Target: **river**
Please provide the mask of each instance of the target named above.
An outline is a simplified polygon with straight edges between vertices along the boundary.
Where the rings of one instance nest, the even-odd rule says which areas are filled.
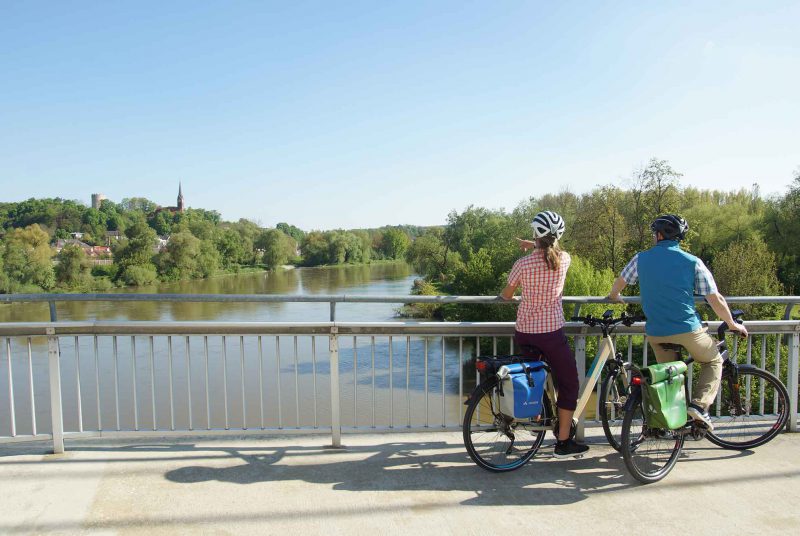
[[[409,265],[402,263],[377,263],[368,265],[283,269],[273,272],[261,272],[222,276],[209,279],[164,283],[152,286],[116,289],[120,293],[236,294],[284,294],[317,295],[332,294],[409,295],[415,276]],[[329,307],[327,303],[237,303],[97,302],[66,302],[57,304],[58,321],[74,320],[195,321],[268,321],[272,322],[329,321]],[[364,304],[337,304],[337,320],[385,321],[394,318],[398,304]],[[49,320],[49,311],[46,303],[0,306],[0,322],[28,322]]]

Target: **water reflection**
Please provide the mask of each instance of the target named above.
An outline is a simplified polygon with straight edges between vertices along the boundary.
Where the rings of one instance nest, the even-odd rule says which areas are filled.
[[[225,294],[342,294],[403,295],[409,293],[414,277],[409,266],[402,262],[370,265],[295,269],[224,276],[207,280],[174,282],[133,289],[117,289],[118,293]],[[198,321],[203,320],[232,321],[328,321],[329,307],[327,303],[210,303],[198,302],[186,303],[164,302],[63,302],[57,304],[58,320],[131,320],[135,321],[172,320]],[[337,308],[337,319],[381,321],[393,318],[398,304],[339,304]],[[50,320],[47,304],[24,304],[0,305],[0,322],[29,322]]]

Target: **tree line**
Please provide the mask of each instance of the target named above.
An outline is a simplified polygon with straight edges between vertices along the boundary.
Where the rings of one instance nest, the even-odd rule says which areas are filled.
[[[423,294],[494,295],[502,289],[512,265],[522,254],[514,238],[531,238],[530,220],[541,210],[554,210],[563,216],[568,227],[561,244],[573,257],[564,291],[565,295],[606,295],[614,279],[634,253],[653,245],[649,224],[660,213],[678,213],[688,220],[691,229],[681,246],[701,258],[713,272],[721,292],[727,295],[761,295],[792,294],[800,289],[800,170],[785,194],[764,198],[757,187],[727,192],[682,186],[681,175],[666,161],[653,158],[646,166],[634,171],[626,188],[613,184],[599,186],[584,195],[565,191],[525,199],[511,212],[471,206],[461,212],[451,212],[445,227],[429,229],[414,241],[407,253],[407,259],[423,277],[415,286],[414,293]],[[515,309],[506,305],[438,306],[411,310],[410,314],[436,315],[451,319],[471,319],[514,320]],[[778,315],[778,306],[751,306],[758,315]],[[638,294],[638,288],[627,289],[632,294]]]
[[[91,208],[77,201],[62,199],[30,199],[22,202],[0,203],[0,293],[62,290],[101,291],[116,285],[147,285],[155,282],[210,277],[218,273],[237,272],[243,269],[273,269],[286,264],[310,266],[373,262],[379,260],[402,260],[413,238],[424,232],[421,227],[403,226],[373,229],[319,231],[306,232],[285,222],[268,229],[244,218],[236,222],[223,221],[218,211],[189,208],[182,212],[161,209],[152,201],[141,197],[123,199],[119,204],[104,199],[98,209]],[[90,263],[85,246],[103,246],[110,245],[113,264]],[[80,243],[68,243],[57,255],[54,246],[59,239],[67,240],[79,235]]]

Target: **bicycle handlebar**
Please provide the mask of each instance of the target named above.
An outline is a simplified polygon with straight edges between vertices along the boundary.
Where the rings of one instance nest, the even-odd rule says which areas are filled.
[[[579,321],[585,324],[593,327],[597,325],[602,325],[607,327],[621,323],[627,326],[631,326],[635,322],[645,321],[645,317],[641,315],[629,315],[623,311],[619,318],[613,318],[613,311],[607,310],[602,317],[595,317],[591,315],[583,316],[574,316],[570,319],[573,321]]]
[[[719,341],[720,340],[724,340],[724,336],[726,331],[727,331],[731,328],[727,323],[723,322],[719,327],[717,331]],[[742,318],[745,313],[741,310],[735,310],[731,313],[735,322],[739,324],[743,324]]]

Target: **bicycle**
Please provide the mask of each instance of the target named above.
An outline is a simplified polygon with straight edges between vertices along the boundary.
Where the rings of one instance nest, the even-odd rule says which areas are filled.
[[[725,336],[728,326],[724,322],[717,331],[719,351],[723,358],[723,370],[716,405],[716,418],[713,422],[713,432],[704,425],[692,419],[676,431],[648,427],[643,412],[642,379],[639,369],[635,365],[629,366],[618,361],[611,366],[616,367],[606,380],[612,387],[601,395],[605,404],[625,409],[618,444],[621,449],[626,466],[634,478],[644,483],[651,483],[662,479],[672,470],[680,455],[686,436],[698,440],[705,438],[723,448],[742,450],[757,447],[770,441],[785,427],[788,420],[788,392],[780,380],[770,373],[751,365],[739,364],[730,359]],[[614,394],[626,381],[627,375],[622,372],[629,369],[632,375],[625,399],[614,400]],[[680,360],[682,346],[662,343],[663,348],[676,351],[676,360]],[[733,318],[741,323],[742,311],[733,311]],[[691,357],[683,361],[690,367],[694,361]],[[772,413],[764,412],[771,400]],[[610,430],[611,420],[607,426],[604,418],[604,429]],[[685,385],[687,400],[689,399],[688,385]]]
[[[490,356],[478,357],[475,364],[481,380],[465,403],[467,407],[462,427],[465,446],[470,457],[480,468],[495,472],[504,472],[514,470],[522,466],[532,458],[541,445],[547,430],[552,430],[557,438],[558,424],[556,404],[557,396],[552,376],[547,365],[538,361],[541,355],[537,348],[528,348],[528,355]],[[536,418],[519,420],[500,412],[500,384],[496,372],[503,366],[512,363],[524,363],[533,365],[532,370],[547,369],[547,375],[541,415]],[[572,317],[592,327],[599,326],[603,334],[595,357],[580,389],[570,435],[574,435],[577,420],[585,410],[599,378],[611,356],[614,363],[622,362],[622,354],[616,352],[611,336],[618,325],[630,326],[644,318],[623,313],[619,318],[613,318],[613,311],[609,310],[600,317]]]

